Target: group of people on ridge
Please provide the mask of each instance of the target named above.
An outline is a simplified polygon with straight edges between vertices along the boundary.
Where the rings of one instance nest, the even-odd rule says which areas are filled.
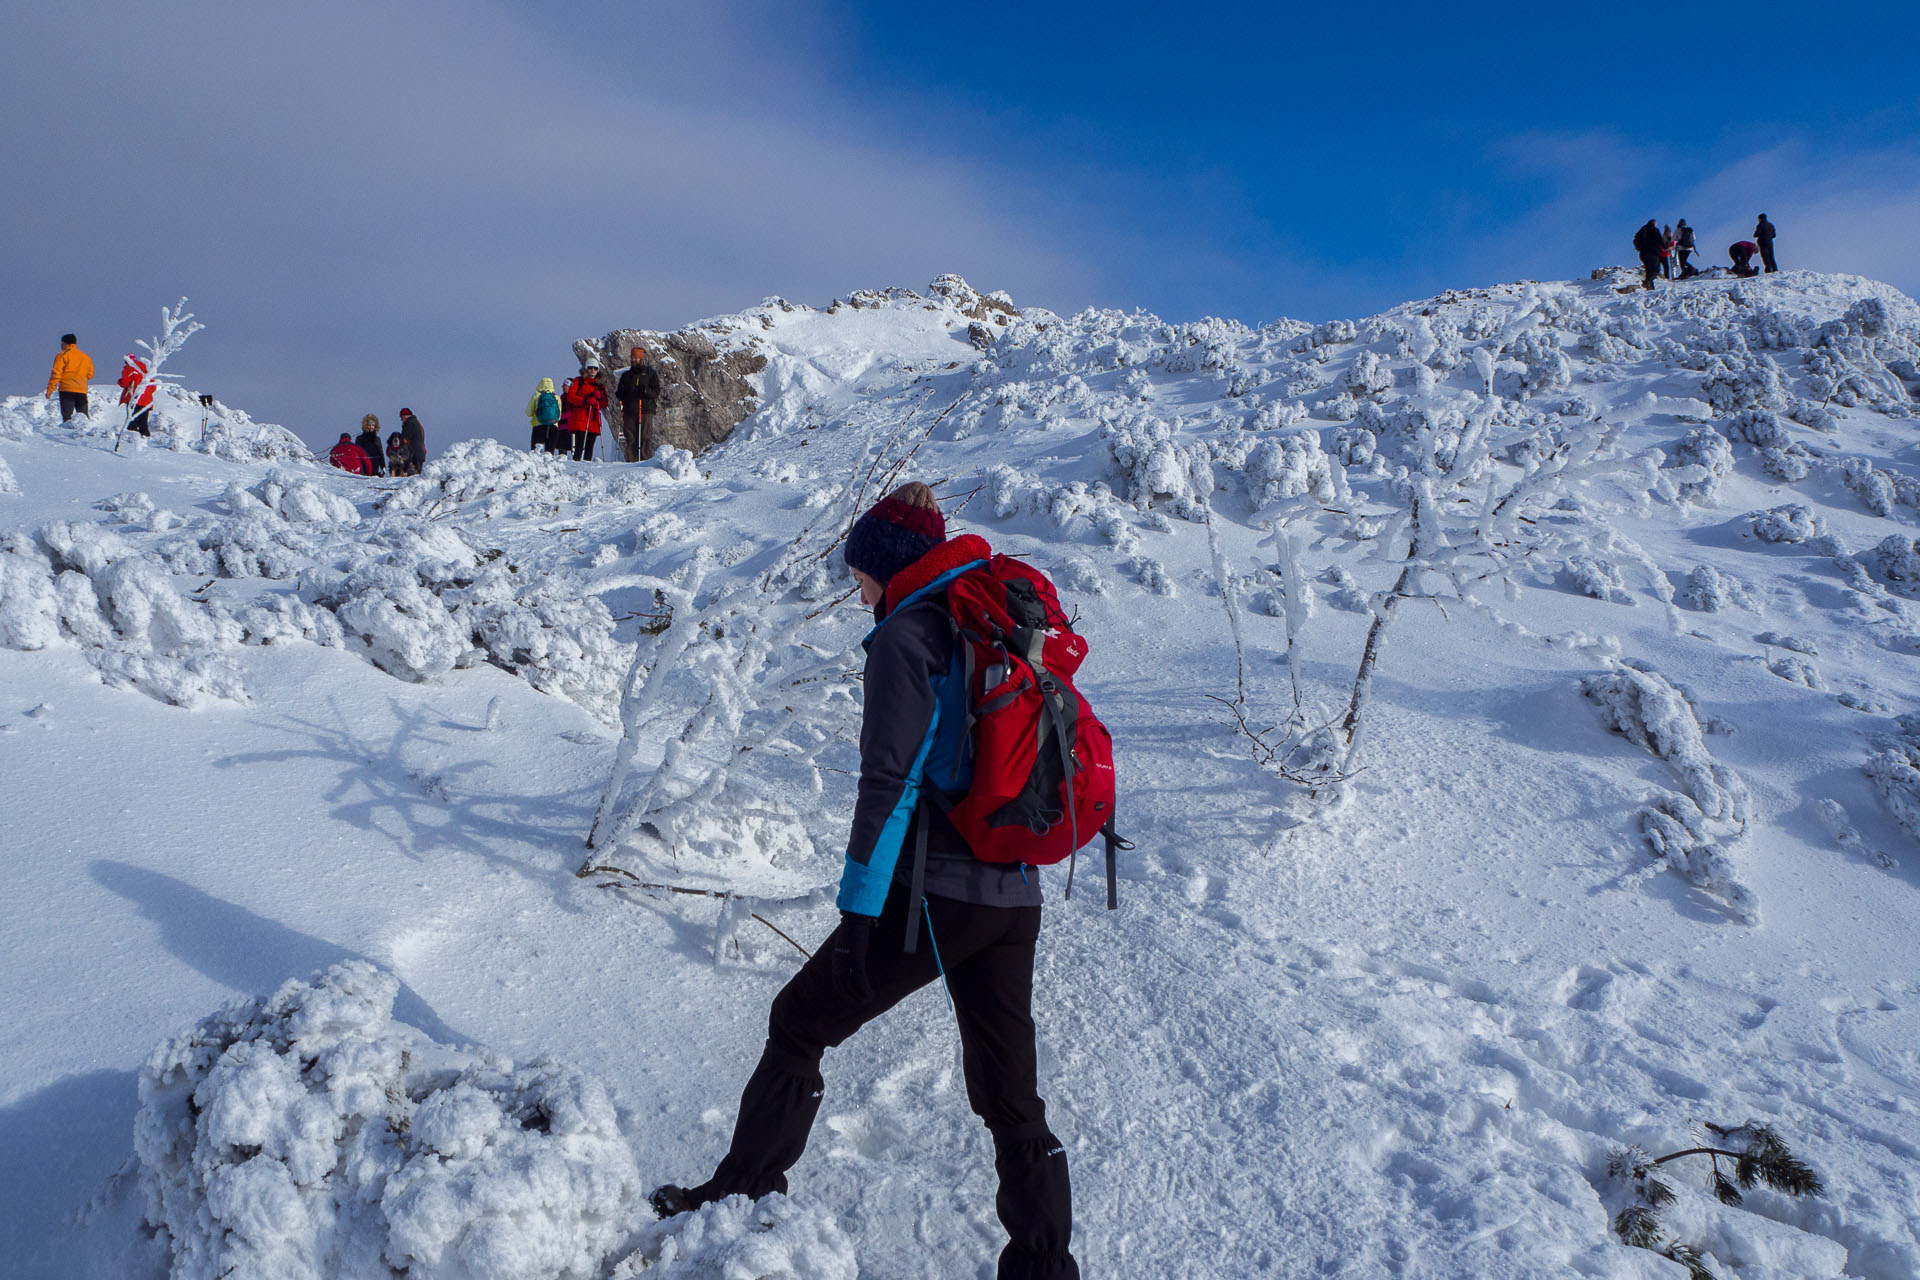
[[[68,332],[61,337],[61,349],[54,359],[45,398],[52,400],[57,393],[63,423],[70,423],[75,413],[87,418],[91,417],[89,390],[95,370],[90,356],[77,346],[77,335]],[[157,384],[148,377],[146,360],[130,352],[125,358],[118,380],[121,391],[119,403],[130,407],[125,429],[150,438],[150,413]]]
[[[370,413],[363,417],[359,437],[345,431],[329,453],[329,463],[335,467],[353,474],[400,478],[419,474],[425,462],[425,438],[423,425],[410,408],[402,407],[399,429],[382,441],[378,416]]]
[[[542,378],[525,408],[531,431],[530,451],[570,455],[575,461],[591,461],[610,399],[599,361],[591,359],[556,393],[552,378]],[[639,461],[651,457],[659,445],[653,422],[661,392],[661,379],[656,369],[647,362],[645,349],[636,345],[629,355],[629,365],[616,382],[612,398],[620,403],[619,441],[627,461]]]
[[[1633,246],[1640,258],[1644,273],[1643,288],[1652,290],[1656,276],[1684,279],[1701,274],[1689,261],[1696,249],[1695,233],[1683,217],[1676,226],[1662,226],[1654,219],[1649,219],[1633,236]],[[1760,256],[1766,272],[1778,271],[1773,248],[1775,228],[1764,213],[1760,213],[1751,240],[1738,240],[1728,248],[1733,274],[1746,278],[1760,273],[1751,264],[1753,257]]]

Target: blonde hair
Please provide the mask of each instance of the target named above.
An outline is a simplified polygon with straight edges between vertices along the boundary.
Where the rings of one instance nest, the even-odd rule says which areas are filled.
[[[370,413],[364,416],[361,422],[362,431],[371,430],[377,433],[380,426],[378,416]]]

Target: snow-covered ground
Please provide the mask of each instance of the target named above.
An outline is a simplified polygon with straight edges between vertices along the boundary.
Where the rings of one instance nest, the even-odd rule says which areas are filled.
[[[704,1177],[723,1148],[772,994],[828,928],[849,796],[859,614],[831,540],[890,474],[932,482],[960,527],[1052,573],[1094,649],[1080,680],[1116,737],[1126,854],[1117,913],[1052,872],[1038,988],[1043,1090],[1073,1163],[1078,1255],[1088,1276],[1685,1276],[1681,1264],[1619,1240],[1614,1152],[1692,1147],[1705,1124],[1767,1123],[1825,1180],[1824,1195],[1716,1202],[1698,1159],[1670,1164],[1661,1238],[1695,1247],[1717,1276],[1907,1279],[1920,1274],[1920,930],[1920,479],[1920,308],[1873,281],[1800,272],[1628,290],[1629,273],[1450,293],[1351,324],[1166,324],[1144,314],[999,312],[954,278],[818,310],[776,301],[708,329],[768,354],[761,407],[722,448],[636,467],[574,464],[475,441],[400,482],[332,473],[276,431],[167,388],[153,444],[65,426],[38,396],[0,402],[0,723],[8,991],[0,1034],[0,1257],[20,1276],[989,1276],[998,1247],[990,1143],[966,1105],[946,1002],[928,990],[828,1058],[829,1095],[792,1195],[652,1225],[644,1189]],[[1340,731],[1370,626],[1389,617],[1351,755]]]

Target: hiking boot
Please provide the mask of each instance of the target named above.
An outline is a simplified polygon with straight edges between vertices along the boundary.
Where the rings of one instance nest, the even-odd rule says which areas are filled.
[[[714,1197],[704,1194],[705,1186],[689,1189],[673,1184],[665,1184],[653,1191],[649,1197],[649,1202],[658,1216],[662,1220],[697,1209],[710,1202]]]

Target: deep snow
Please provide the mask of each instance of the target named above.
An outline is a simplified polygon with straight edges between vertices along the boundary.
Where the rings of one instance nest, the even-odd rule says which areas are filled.
[[[1920,309],[1885,285],[1798,272],[1618,293],[1627,276],[1454,292],[1358,322],[1168,325],[1143,314],[1022,312],[969,339],[971,290],[868,293],[828,311],[779,302],[710,323],[716,342],[764,344],[763,405],[722,448],[640,467],[570,464],[476,441],[405,482],[344,477],[224,406],[208,439],[185,392],[164,406],[154,445],[63,427],[37,396],[0,403],[0,742],[8,772],[3,1255],[29,1275],[164,1275],[172,1232],[176,1275],[217,1275],[220,1249],[265,1248],[258,1275],[390,1273],[429,1275],[988,1276],[998,1244],[989,1143],[966,1107],[945,1001],[926,991],[828,1059],[829,1097],[792,1198],[651,1226],[631,1190],[704,1176],[719,1154],[778,983],[825,931],[849,799],[851,702],[809,681],[801,723],[773,725],[771,688],[806,662],[854,672],[862,626],[836,559],[798,559],[869,495],[843,490],[876,456],[936,485],[951,520],[1053,573],[1094,648],[1081,680],[1116,736],[1129,855],[1115,914],[1052,874],[1038,998],[1044,1092],[1074,1165],[1078,1254],[1089,1275],[1679,1276],[1680,1267],[1612,1236],[1611,1150],[1684,1148],[1694,1122],[1770,1122],[1827,1180],[1827,1196],[1721,1206],[1683,1166],[1666,1225],[1727,1277],[1920,1275],[1919,725],[1913,664],[1920,659],[1920,481],[1912,430]],[[1603,441],[1610,461],[1513,532],[1533,549],[1474,603],[1403,602],[1383,654],[1353,777],[1313,803],[1260,767],[1226,709],[1243,659],[1250,722],[1282,719],[1296,678],[1322,720],[1344,706],[1365,631],[1406,550],[1405,497],[1485,445],[1471,488],[1491,492],[1543,458]],[[256,1034],[180,1037],[234,998],[305,1008],[300,982],[342,963],[358,1075],[325,1070],[256,1004]],[[158,1068],[208,1036],[240,1060],[209,1060],[201,1145],[163,1145]],[[665,602],[700,572],[684,608],[720,617],[649,687]],[[584,879],[582,839],[598,811],[635,817]],[[538,1089],[578,1101],[579,1128],[527,1122]],[[431,1156],[471,1162],[432,1209]],[[1473,502],[1435,520],[1465,557]],[[637,750],[610,796],[624,706]],[[740,894],[728,901],[633,888],[637,880]],[[1271,544],[1280,515],[1296,564]]]

